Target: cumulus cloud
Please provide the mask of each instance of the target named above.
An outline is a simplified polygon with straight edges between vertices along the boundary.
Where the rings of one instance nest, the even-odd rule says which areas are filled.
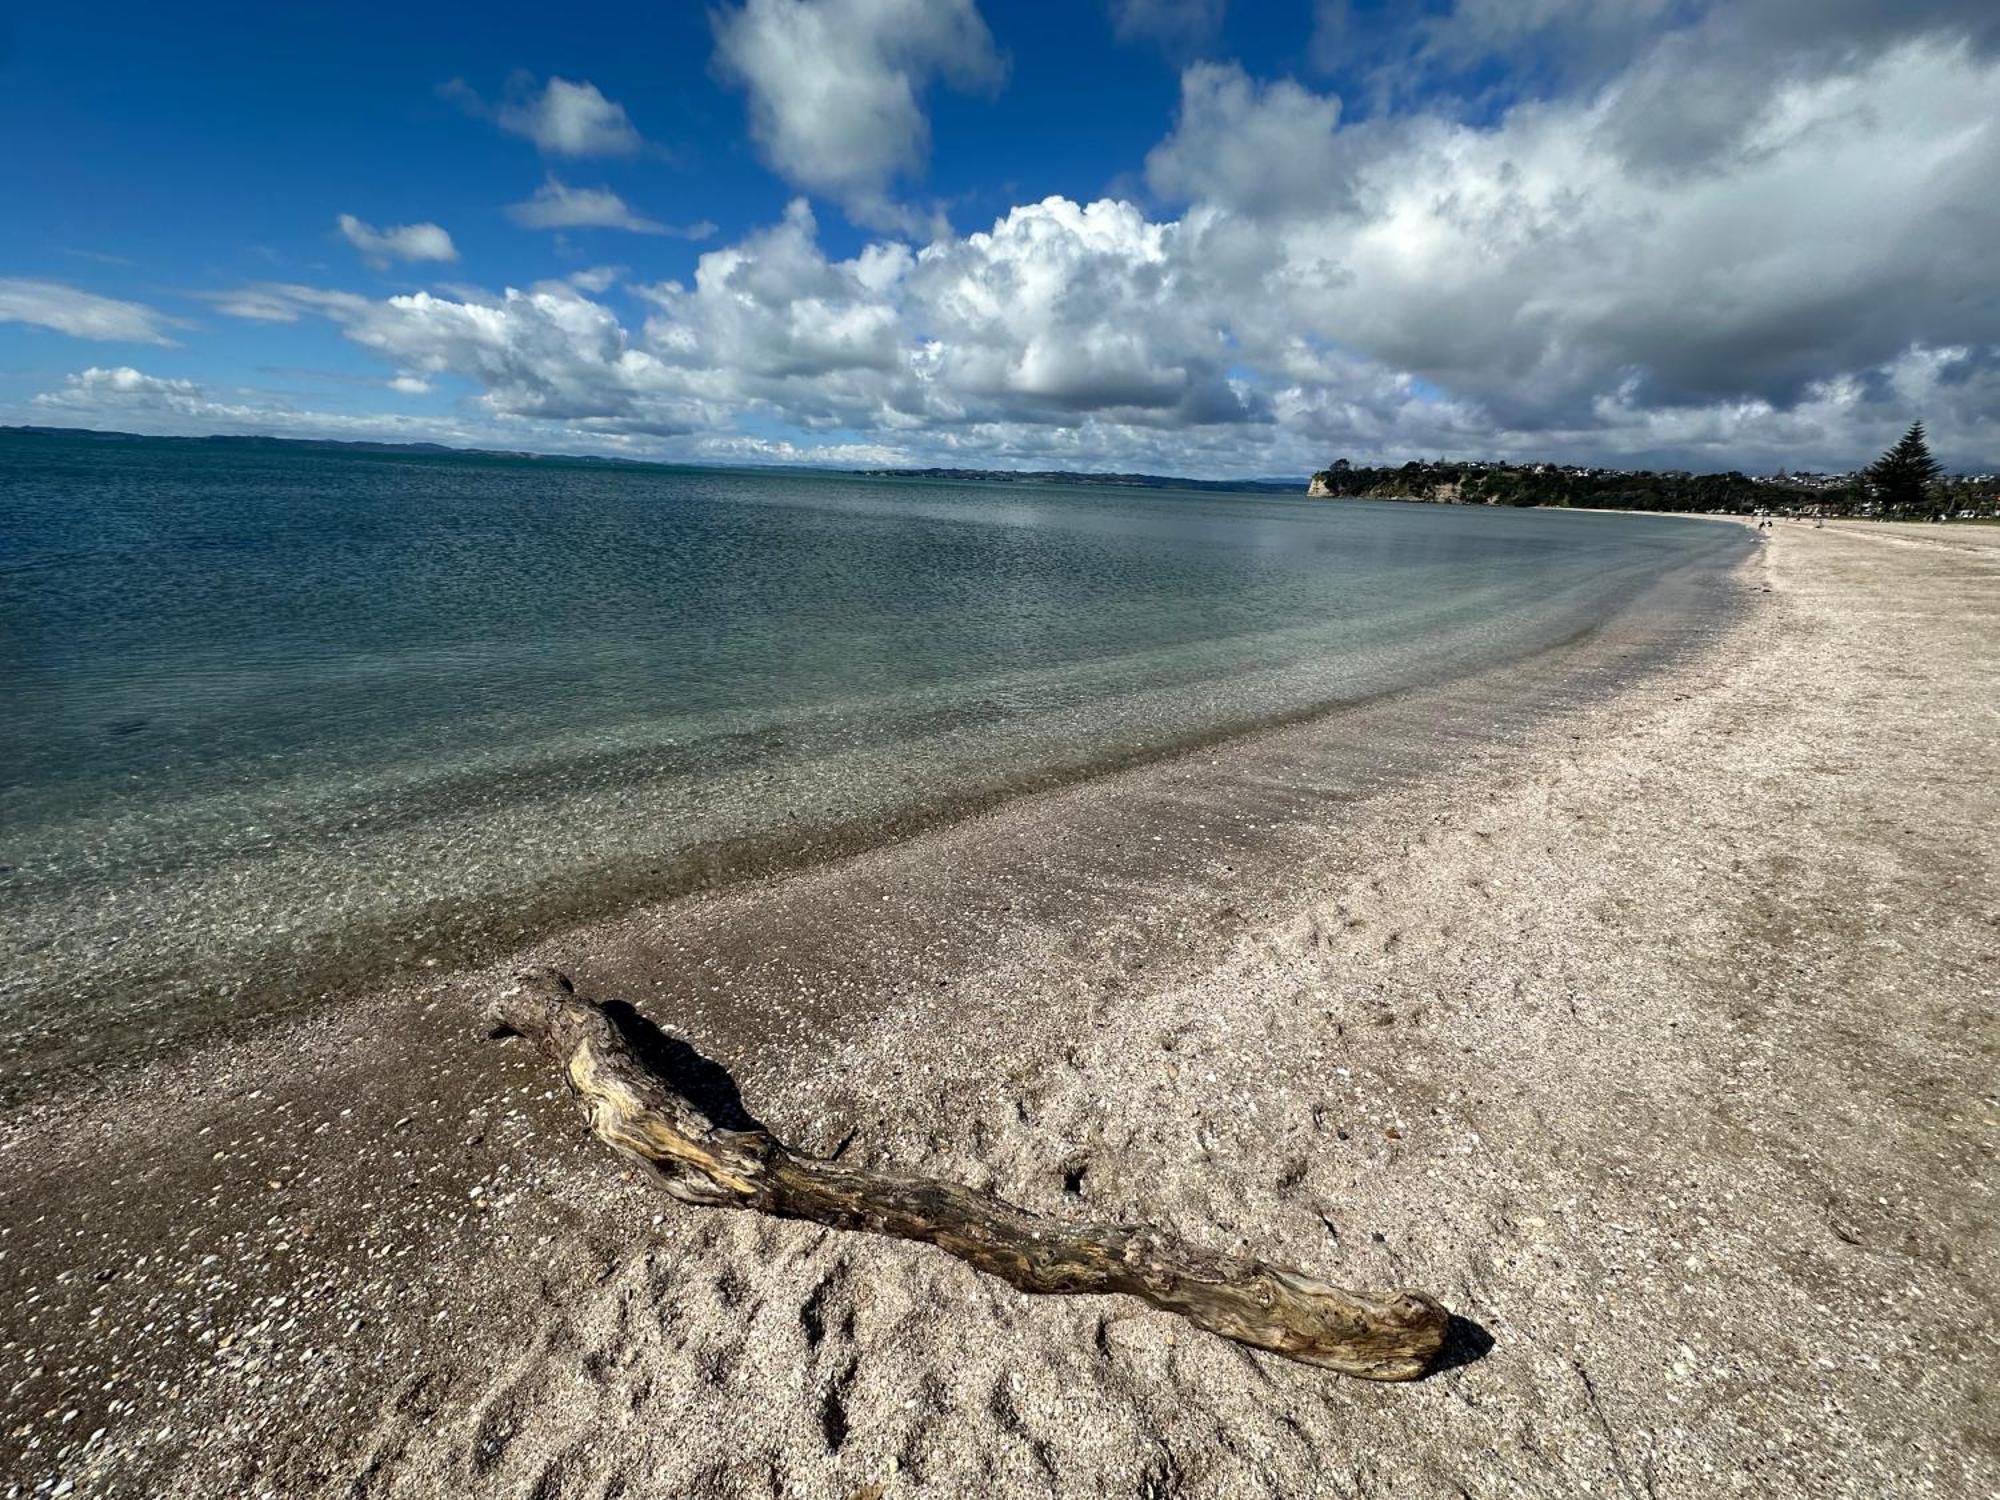
[[[593,84],[552,77],[538,96],[501,106],[496,117],[501,127],[530,139],[545,153],[569,156],[630,155],[644,144],[623,106],[606,98]]]
[[[404,379],[425,383],[442,373],[460,376],[481,391],[474,404],[484,419],[520,419],[553,434],[681,433],[720,419],[701,405],[682,376],[628,331],[613,312],[565,281],[548,281],[491,295],[464,287],[450,295],[420,293],[377,299],[295,285],[267,283],[251,289],[258,304],[287,305],[295,316],[318,315],[333,321],[354,342],[380,355]]]
[[[1132,204],[1052,200],[1014,210],[985,232],[921,247],[879,242],[844,260],[825,253],[810,206],[798,199],[779,223],[700,257],[692,284],[670,282],[636,288],[651,311],[636,330],[570,280],[485,295],[468,290],[371,299],[273,283],[245,289],[230,300],[256,317],[324,315],[406,375],[456,374],[482,389],[481,403],[497,414],[659,435],[719,430],[754,412],[805,431],[864,427],[887,435],[931,432],[1073,427],[1086,420],[1141,429],[1265,421],[1256,391],[1231,377],[1227,332],[1212,321],[1213,302],[1182,253],[1180,227],[1152,223]]]
[[[509,83],[505,95],[491,103],[460,78],[443,85],[438,92],[460,104],[468,113],[533,142],[544,155],[574,157],[635,155],[647,145],[622,105],[606,97],[594,84],[552,77],[539,87],[531,74],[519,73]]]
[[[684,226],[668,225],[642,216],[630,208],[621,197],[607,188],[583,188],[568,186],[552,176],[526,201],[509,206],[508,216],[524,227],[543,229],[604,228],[698,240],[712,236],[718,227],[708,220]]]
[[[97,295],[61,282],[29,278],[0,278],[0,322],[18,322],[40,326],[76,337],[96,340],[137,342],[166,346],[175,343],[166,330],[176,322],[144,304]]]
[[[1255,404],[1246,389],[1227,378],[1233,349],[1205,266],[1188,254],[1183,225],[1150,223],[1134,205],[1109,200],[1082,206],[1060,197],[1013,210],[989,231],[935,243],[919,254],[911,279],[911,318],[931,336],[923,355],[927,373],[957,403],[1010,419],[1062,420],[1066,414],[1103,411],[1136,422],[1236,422],[1256,419]]]
[[[1337,97],[1317,94],[1289,79],[1258,85],[1237,65],[1198,64],[1183,72],[1180,118],[1173,134],[1147,156],[1147,178],[1152,189],[1169,202],[1198,203],[1258,218],[1285,218],[1328,213],[1339,209],[1350,191],[1356,157],[1351,140],[1337,138],[1343,106]]]
[[[883,400],[884,384],[903,374],[908,351],[897,301],[913,260],[910,251],[900,246],[874,247],[849,262],[829,260],[818,245],[816,221],[805,199],[792,202],[782,223],[699,258],[693,288],[669,282],[642,290],[655,309],[645,327],[646,340],[670,363],[720,395],[730,387],[758,398],[776,397],[788,382],[825,382],[818,404],[829,407],[852,395],[856,376],[867,378],[853,411],[872,410]],[[815,400],[801,388],[792,399],[809,404]]]
[[[1427,116],[1341,128],[1334,110],[1290,84],[1256,86],[1234,69],[1190,69],[1178,128],[1148,163],[1155,190],[1188,203],[1208,260],[1237,283],[1238,337],[1267,352],[1302,330],[1480,402],[1508,421],[1562,421],[1629,379],[1649,398],[1680,403],[1751,396],[1784,405],[1831,371],[1876,368],[1912,344],[1989,343],[2000,336],[1985,250],[2000,227],[2000,207],[1976,185],[2000,173],[2000,132],[1988,103],[2000,72],[1956,40],[1920,36],[1832,75],[1776,79],[1737,111],[1729,142],[1666,166],[1654,157],[1657,135],[1634,129],[1648,82],[1648,62],[1580,101],[1525,104],[1483,127]]]
[[[717,70],[748,95],[751,133],[769,166],[797,186],[835,198],[862,222],[895,226],[910,220],[889,202],[891,183],[921,171],[929,152],[929,123],[920,100],[933,77],[961,88],[996,86],[1005,69],[974,0],[748,0],[713,15]]]
[[[38,404],[53,406],[83,405],[107,399],[117,399],[133,404],[153,405],[181,411],[192,410],[203,403],[201,388],[191,380],[150,376],[130,366],[93,367],[67,377],[61,393],[37,397]]]
[[[342,236],[372,264],[383,267],[392,261],[421,262],[452,262],[458,260],[458,253],[448,233],[438,225],[427,222],[390,227],[380,230],[352,215],[343,213],[335,220]]]
[[[465,381],[480,421],[547,433],[549,446],[593,440],[688,456],[881,449],[913,462],[1135,468],[1194,473],[1303,472],[1330,458],[1490,454],[1702,466],[1844,466],[1869,457],[1919,414],[1949,463],[1987,464],[2000,452],[2000,300],[1993,297],[1990,247],[2000,236],[1998,58],[1944,9],[1868,48],[1770,47],[1747,62],[1732,51],[1746,24],[1777,26],[1775,4],[1757,4],[1725,25],[1709,12],[1660,24],[1621,66],[1589,84],[1462,117],[1443,105],[1351,119],[1333,95],[1211,63],[1185,70],[1178,116],[1145,165],[1156,207],[1055,197],[1013,208],[976,233],[884,238],[849,255],[830,252],[804,198],[773,224],[702,253],[688,282],[622,284],[646,311],[637,325],[601,300],[616,280],[603,271],[517,288],[384,298],[273,283],[222,294],[218,308],[251,319],[327,317],[401,379]],[[1732,80],[1726,101],[1702,83],[1713,72]],[[822,10],[787,0],[786,18]]]

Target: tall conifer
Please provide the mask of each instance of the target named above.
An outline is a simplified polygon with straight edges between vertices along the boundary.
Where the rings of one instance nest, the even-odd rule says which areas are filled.
[[[1922,422],[1914,422],[1902,438],[1864,472],[1871,492],[1885,514],[1921,509],[1924,504],[1929,486],[1942,474],[1942,466],[1933,458],[1928,447]]]

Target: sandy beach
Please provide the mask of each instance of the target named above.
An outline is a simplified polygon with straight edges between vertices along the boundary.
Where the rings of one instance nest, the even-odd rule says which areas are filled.
[[[1994,1233],[2000,905],[1992,830],[2000,820],[2000,528],[1782,524],[1693,631],[1595,638],[1528,664],[1548,689],[1529,715],[1513,682],[1406,695],[1045,794],[841,863],[563,933],[487,972],[441,974],[18,1108],[0,1127],[0,1492],[12,1495],[705,1497],[1078,1496],[1988,1496],[2000,1485],[2000,1271]],[[1145,1219],[1363,1288],[1421,1288],[1484,1331],[1421,1383],[1373,1386],[1246,1350],[1120,1298],[1027,1298],[926,1248],[671,1203],[589,1138],[546,1063],[478,1033],[478,1002],[525,962],[557,963],[588,993],[625,999],[729,1068],[753,1111],[802,1148],[971,1182],[1065,1218]]]

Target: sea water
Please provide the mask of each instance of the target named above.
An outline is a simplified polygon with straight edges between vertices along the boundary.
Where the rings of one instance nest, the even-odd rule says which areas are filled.
[[[45,1064],[83,1027],[159,1043],[202,1023],[326,992],[355,977],[502,950],[556,922],[835,851],[1010,794],[1265,723],[1518,661],[1590,631],[1674,571],[1723,567],[1749,544],[1740,529],[1684,519],[1316,500],[1295,494],[873,479],[844,474],[655,468],[494,456],[0,433],[0,1055]]]

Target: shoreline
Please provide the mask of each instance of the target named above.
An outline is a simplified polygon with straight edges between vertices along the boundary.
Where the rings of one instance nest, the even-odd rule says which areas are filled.
[[[1522,721],[1504,699],[1377,706],[1381,763],[1339,779],[1339,717],[1046,794],[829,866],[631,916],[540,946],[588,991],[624,996],[731,1067],[752,1107],[801,1146],[976,1182],[1059,1214],[1158,1215],[1216,1249],[1244,1246],[1357,1285],[1426,1287],[1496,1338],[1488,1357],[1409,1388],[1369,1389],[1200,1337],[1116,1299],[1024,1299],[922,1249],[674,1206],[585,1141],[542,1065],[471,1036],[477,971],[278,1026],[74,1099],[32,1104],[0,1126],[9,1363],[7,1477],[107,1494],[599,1494],[615,1480],[673,1494],[1090,1493],[1303,1493],[1340,1471],[1358,1488],[1448,1494],[1447,1478],[1568,1493],[1704,1494],[1753,1465],[1760,1493],[1877,1493],[1909,1480],[1969,1496],[1995,1469],[1979,1416],[1991,1321],[1990,1129],[1963,1115],[1992,1025],[1978,989],[1992,876],[1969,838],[1995,803],[1972,755],[1991,632],[1930,643],[1863,628],[1975,569],[1989,600],[2000,549],[1883,548],[1829,529],[1775,541],[1746,562],[1778,592],[1668,665]],[[1905,787],[1881,788],[1878,746],[1905,736],[1895,713],[1926,712],[1933,754]],[[1897,883],[1919,849],[1934,888],[1917,903]],[[1463,756],[1440,776],[1420,752],[1443,735]],[[771,996],[758,1015],[732,1015],[731,995]]]
[[[545,934],[584,933],[641,912],[720,892],[754,889],[992,815],[1015,803],[1215,754],[1287,729],[1316,725],[1349,739],[1339,724],[1435,703],[1447,714],[1453,696],[1482,697],[1494,684],[1603,675],[1577,663],[1599,637],[1630,638],[1617,652],[1624,669],[1635,676],[1668,649],[1659,617],[1702,614],[1715,606],[1690,597],[1722,586],[1736,564],[1687,563],[1670,570],[1610,617],[1572,635],[1447,676],[1269,712],[1122,751],[1091,754],[1036,770],[1005,772],[956,792],[925,795],[846,819],[778,824],[742,836],[707,840],[597,868],[587,877],[526,892],[496,892],[473,909],[442,900],[389,915],[357,917],[334,931],[305,927],[294,944],[259,953],[233,952],[231,966],[199,970],[201,993],[168,994],[171,953],[154,955],[148,968],[103,971],[63,1000],[88,1010],[87,1039],[62,1034],[54,1001],[17,993],[17,1007],[33,1016],[0,1061],[0,1111],[13,1110],[50,1094],[110,1085],[136,1068],[172,1067],[221,1036],[260,1031],[453,973],[482,970],[547,941]],[[107,1000],[107,988],[139,994],[138,1000]]]

